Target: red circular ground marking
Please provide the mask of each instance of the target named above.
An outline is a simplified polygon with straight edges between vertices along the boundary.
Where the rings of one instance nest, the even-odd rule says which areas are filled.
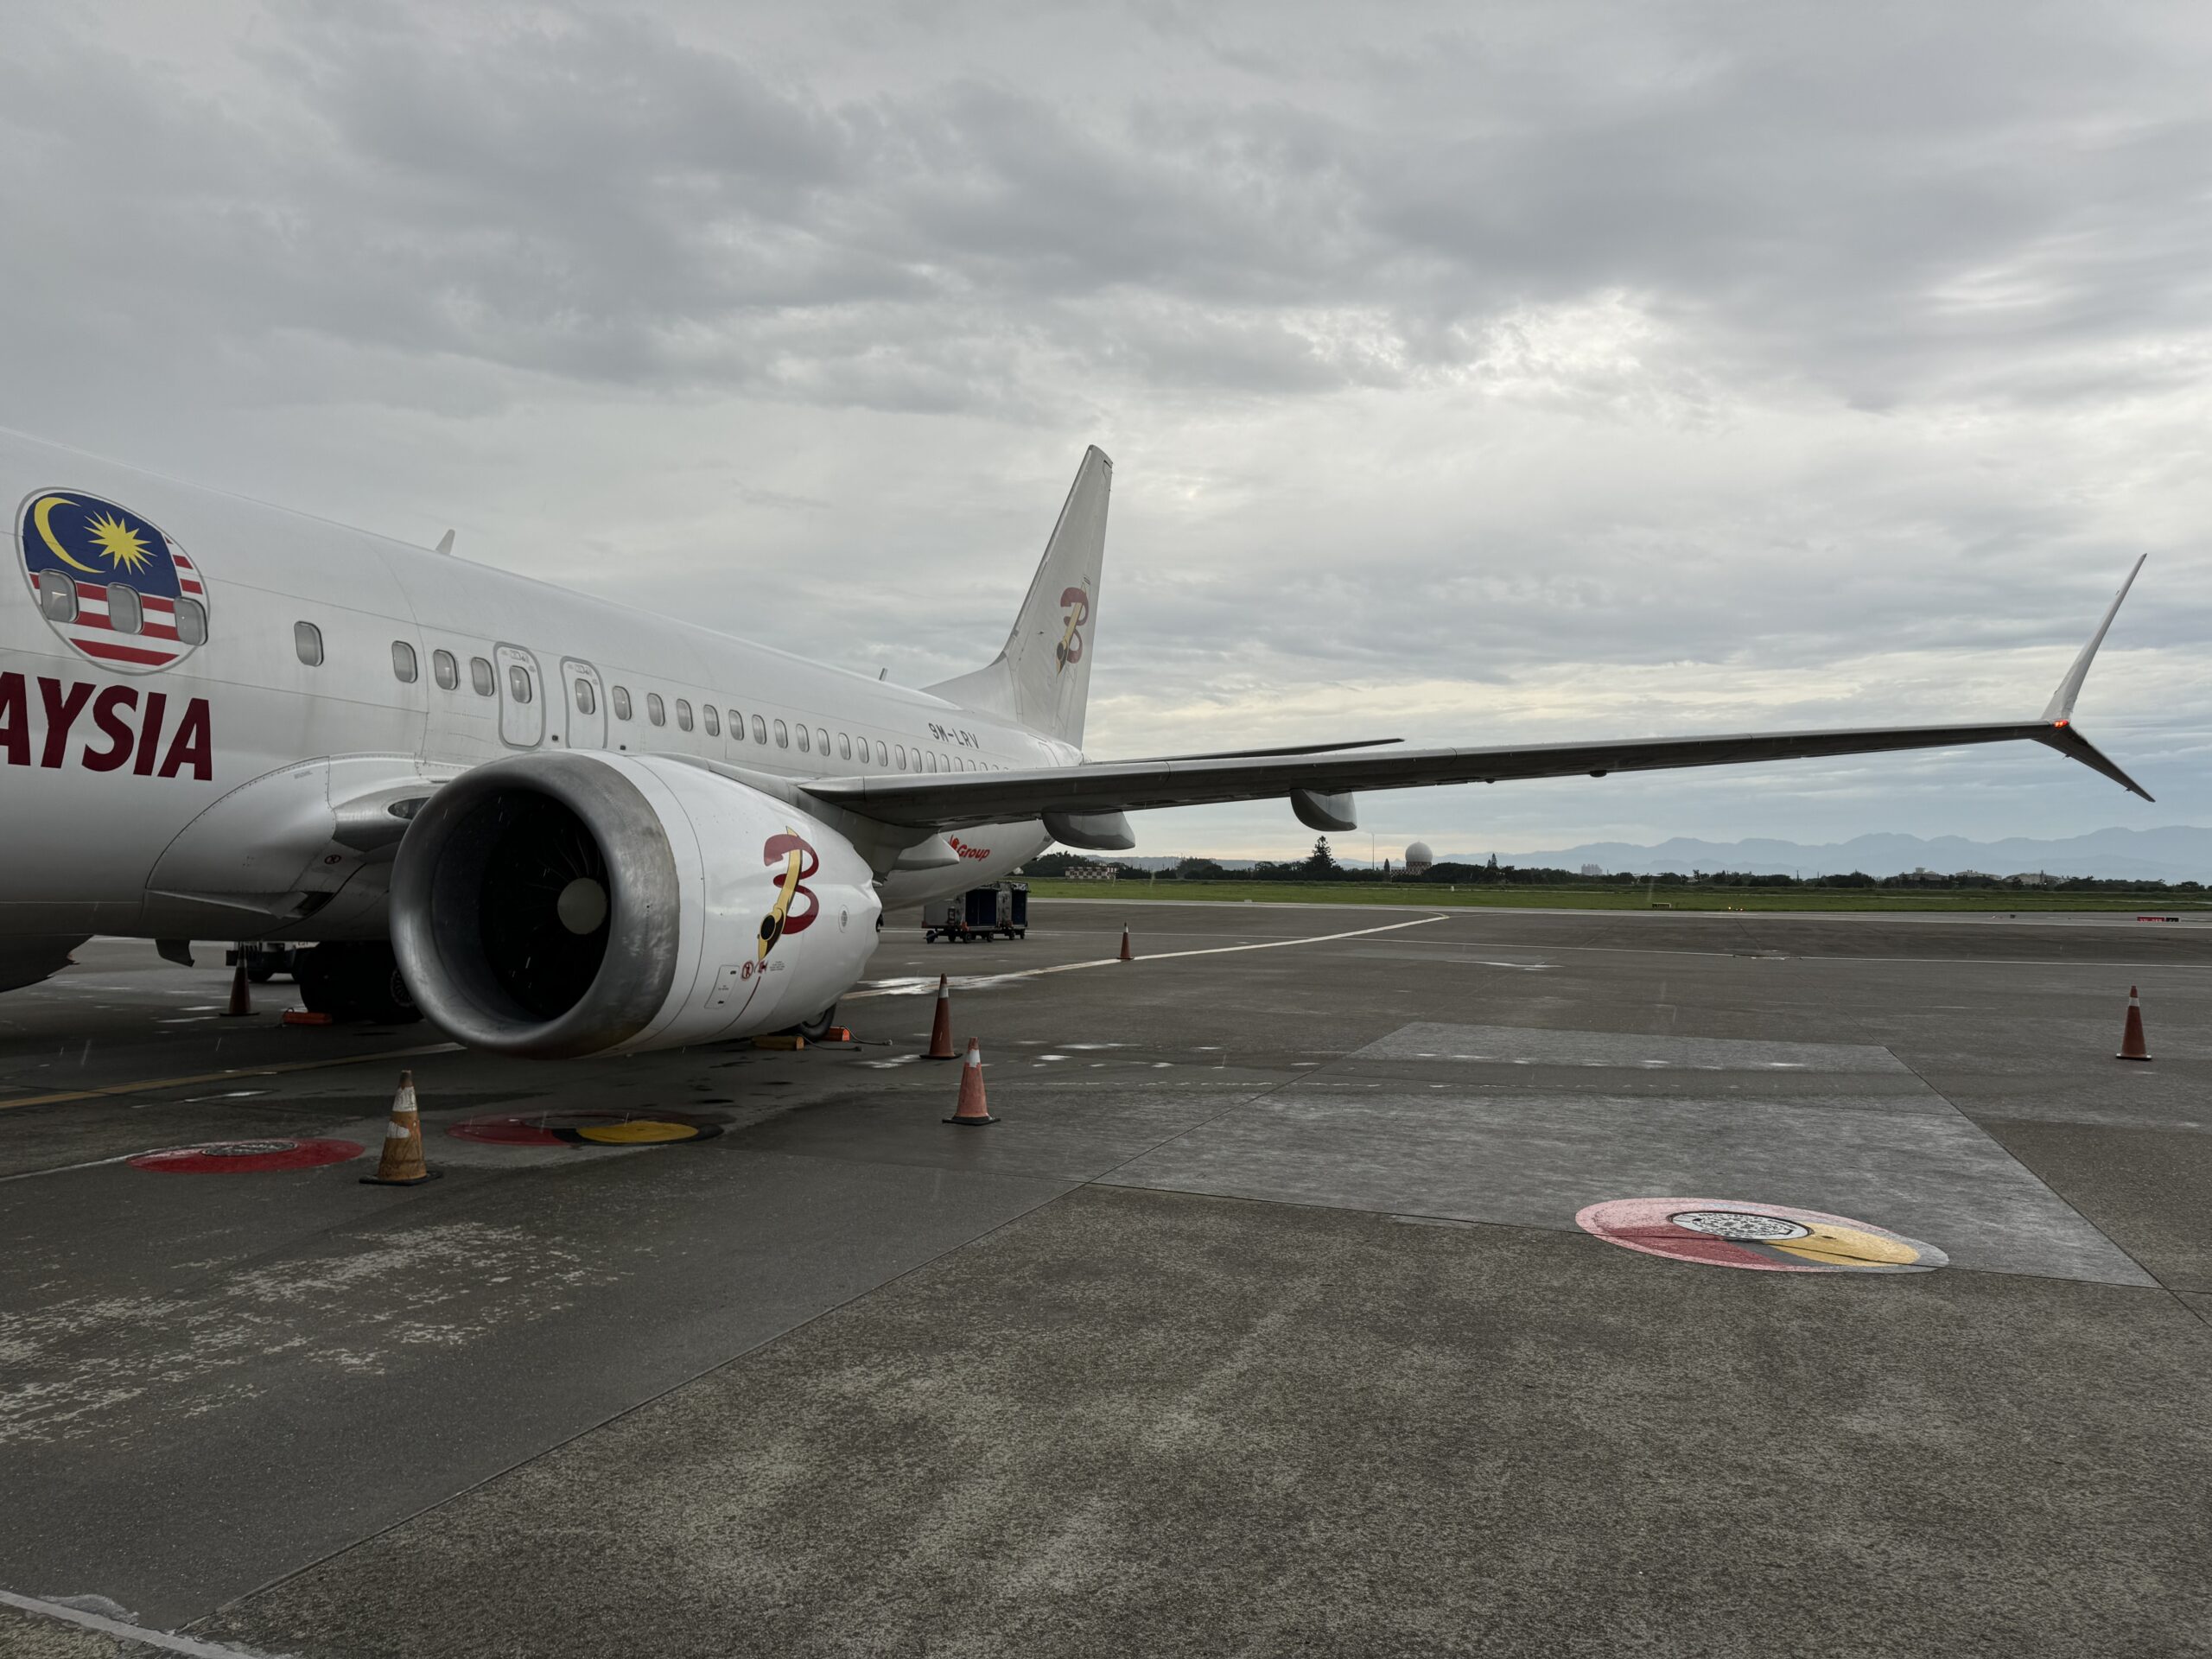
[[[601,1140],[591,1133],[632,1125],[666,1126],[671,1132],[642,1144],[673,1144],[710,1138],[721,1133],[720,1124],[711,1117],[677,1111],[580,1109],[564,1110],[487,1115],[449,1125],[445,1133],[454,1137],[498,1145],[547,1147],[563,1145],[624,1144],[619,1136]]]
[[[1624,1248],[1673,1260],[1759,1271],[1815,1273],[1875,1273],[1926,1272],[1948,1264],[1942,1250],[1875,1224],[1788,1205],[1724,1199],[1655,1198],[1611,1200],[1586,1206],[1575,1218],[1583,1230]]]
[[[359,1142],[334,1138],[295,1139],[272,1138],[209,1143],[149,1152],[126,1160],[133,1167],[168,1173],[240,1173],[313,1168],[343,1162],[360,1156],[365,1149]]]

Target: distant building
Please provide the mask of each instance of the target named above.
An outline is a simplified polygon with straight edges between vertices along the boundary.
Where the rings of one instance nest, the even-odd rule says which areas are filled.
[[[1606,873],[1599,864],[1585,862],[1580,868],[1580,874],[1586,877],[1601,877]]]
[[[1925,867],[1917,867],[1912,871],[1897,877],[1901,884],[1940,887],[1954,887],[1985,881],[1994,881],[1999,879],[1986,873],[1970,869],[1946,873],[1929,869]]]
[[[1407,874],[1418,876],[1426,873],[1433,867],[1434,861],[1431,849],[1424,842],[1417,841],[1407,847],[1404,857],[1404,870]]]
[[[2011,885],[2024,887],[2044,887],[2053,885],[2053,879],[2045,871],[2019,873],[2007,878]]]
[[[1077,880],[1112,881],[1118,878],[1118,870],[1115,866],[1105,864],[1071,864],[1064,871],[1064,879]]]

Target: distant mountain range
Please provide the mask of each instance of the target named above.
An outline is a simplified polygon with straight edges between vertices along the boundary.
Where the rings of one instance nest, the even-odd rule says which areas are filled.
[[[1841,842],[1814,845],[1766,838],[1724,842],[1677,837],[1650,847],[1617,842],[1590,843],[1558,851],[1499,853],[1500,861],[1578,869],[1590,862],[1611,873],[1626,870],[1642,873],[1724,869],[1763,874],[1835,874],[1858,871],[1879,877],[1923,868],[1947,873],[1973,870],[1999,876],[2042,870],[2054,876],[2212,880],[2212,828],[2172,826],[2144,830],[2113,827],[2058,840],[2013,837],[1984,842],[1951,836],[1929,839],[1899,834],[1869,834]],[[1489,855],[1452,855],[1459,861],[1480,861]]]
[[[1869,834],[1839,843],[1808,844],[1774,839],[1751,839],[1728,842],[1677,837],[1653,846],[1599,842],[1555,850],[1497,852],[1500,863],[1578,870],[1592,863],[1606,872],[1662,873],[1721,870],[1804,875],[1860,872],[1879,877],[1923,868],[1949,874],[1969,870],[2002,876],[2039,870],[2057,877],[2212,881],[2212,828],[2173,826],[2140,830],[2113,827],[2059,840],[2013,837],[1987,842],[1952,836],[1927,839],[1903,834]],[[1486,862],[1491,849],[1438,852],[1439,861]],[[1173,859],[1137,858],[1123,861],[1141,867],[1169,867]],[[1251,860],[1221,859],[1224,868],[1249,868]],[[1347,865],[1366,861],[1345,857]]]

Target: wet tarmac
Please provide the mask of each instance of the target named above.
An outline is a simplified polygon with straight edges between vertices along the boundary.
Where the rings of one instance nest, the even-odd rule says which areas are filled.
[[[0,1005],[0,1590],[187,1636],[189,1650],[303,1655],[2202,1653],[2212,1638],[2212,927],[2101,919],[1721,916],[1147,904],[1039,902],[1027,941],[932,947],[897,918],[845,1017],[859,1042],[790,1054],[738,1047],[552,1066],[475,1058],[415,1027],[283,1027],[287,982],[259,987],[253,1016],[224,1019],[225,973],[98,941],[67,973]],[[1926,1241],[1949,1265],[1896,1273],[1736,1272],[1622,1250],[1576,1226],[1586,1205],[1659,1196],[1799,1206]],[[316,1138],[359,1142],[363,1158],[306,1169],[178,1173],[128,1161],[155,1147]],[[955,970],[955,1032],[982,1039],[995,1127],[950,1129],[956,1067],[919,1060],[938,971]],[[436,1183],[403,1190],[361,1185],[400,1067],[414,1069]],[[114,1652],[114,1637],[0,1600],[0,1653]],[[597,1144],[508,1133],[593,1113],[711,1128],[667,1144]],[[2129,984],[2142,985],[2153,1064],[2113,1059]],[[1141,959],[1112,960],[1126,919]]]

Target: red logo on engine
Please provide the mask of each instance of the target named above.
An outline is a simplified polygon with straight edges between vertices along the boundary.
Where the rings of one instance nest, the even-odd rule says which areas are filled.
[[[977,848],[962,842],[957,836],[949,836],[947,840],[960,859],[980,861],[986,861],[991,856],[989,849]]]
[[[775,899],[760,923],[757,958],[764,960],[781,937],[804,931],[819,915],[820,903],[804,882],[819,870],[819,861],[815,849],[798,834],[789,831],[769,837],[764,845],[764,863],[771,867],[782,863]]]

